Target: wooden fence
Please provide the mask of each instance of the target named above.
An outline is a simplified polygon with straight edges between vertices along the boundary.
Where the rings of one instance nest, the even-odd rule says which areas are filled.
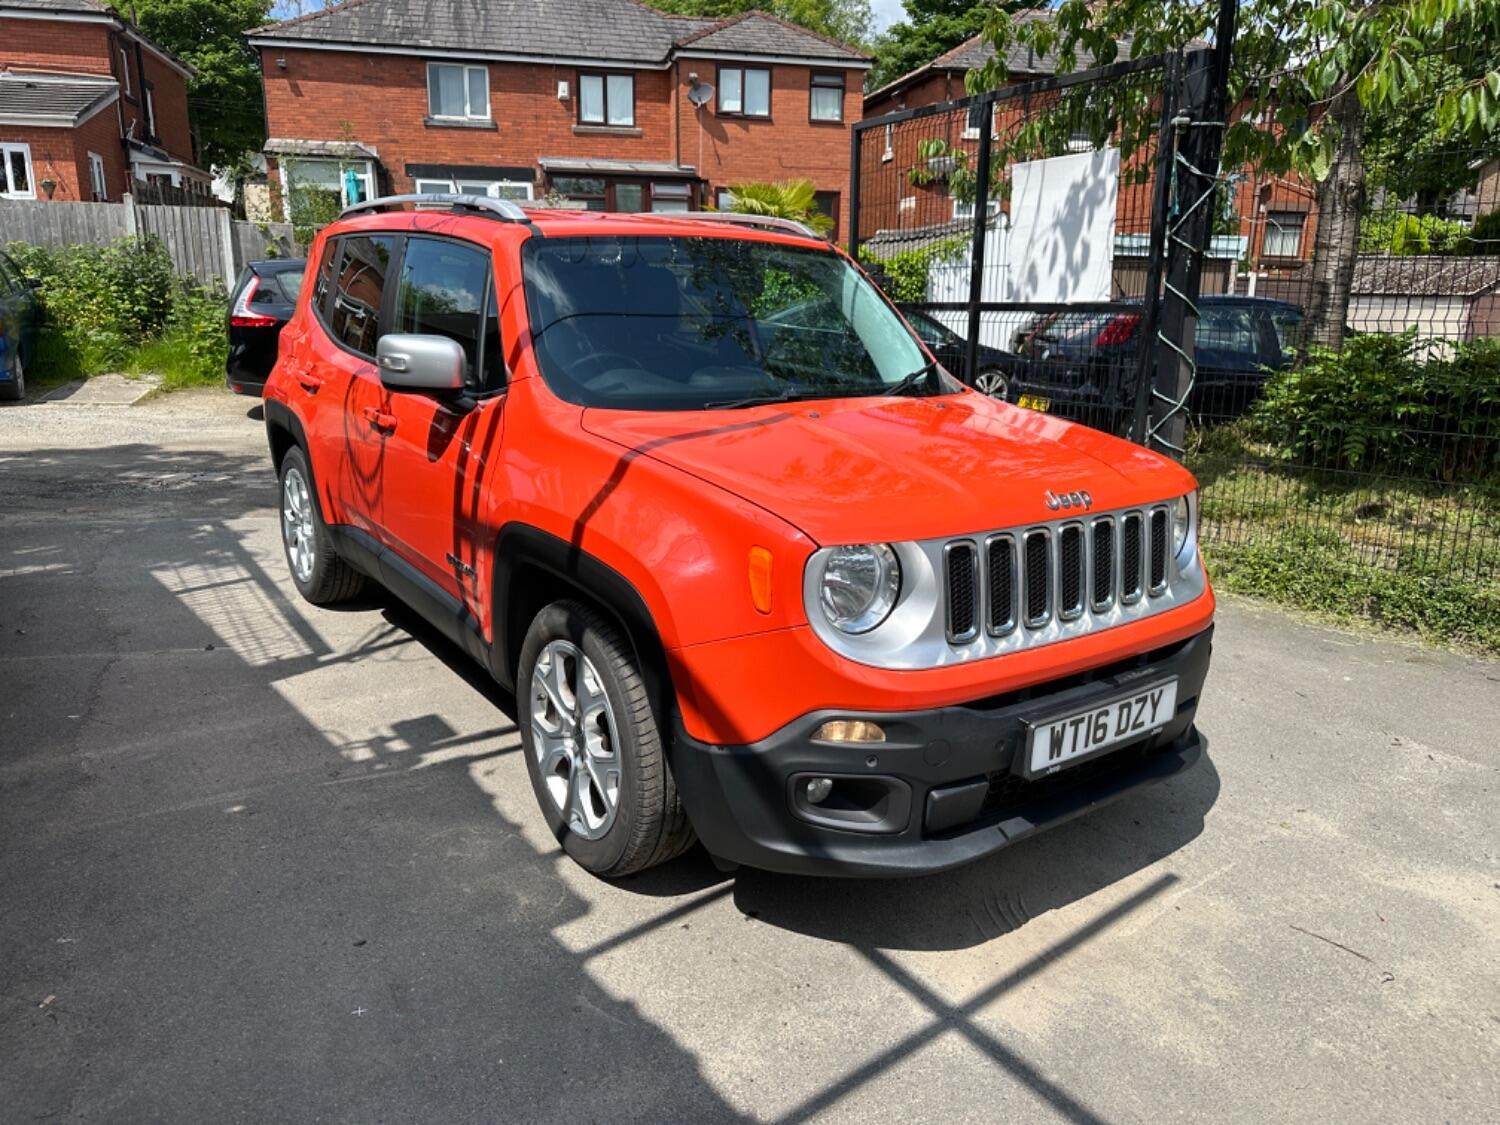
[[[121,203],[96,203],[36,201],[0,201],[0,247],[13,240],[57,249],[75,245],[104,245],[122,238],[154,236],[163,243],[180,276],[208,285],[219,284],[229,290],[246,262],[269,257],[295,257],[303,254],[288,223],[257,224],[232,219],[228,211],[221,207],[143,204],[128,194]]]

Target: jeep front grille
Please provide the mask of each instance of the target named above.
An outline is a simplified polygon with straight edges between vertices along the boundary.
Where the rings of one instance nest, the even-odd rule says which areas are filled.
[[[945,599],[949,642],[963,646],[977,637],[980,619],[989,637],[1005,637],[1020,624],[1025,632],[1035,633],[1056,625],[1082,622],[1085,629],[1118,623],[1118,608],[1163,597],[1168,591],[1169,510],[1166,505],[1065,521],[1052,525],[951,541],[944,546]]]

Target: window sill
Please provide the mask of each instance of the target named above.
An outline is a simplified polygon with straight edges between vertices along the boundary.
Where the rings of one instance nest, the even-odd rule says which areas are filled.
[[[719,112],[714,115],[723,119],[743,121],[748,123],[753,122],[763,122],[770,123],[772,119],[771,115],[767,114],[763,115],[731,112]]]
[[[576,135],[605,135],[628,136],[643,136],[643,131],[640,127],[632,126],[616,126],[593,124],[577,124],[572,127],[572,132]]]
[[[883,163],[892,161],[894,159],[894,155],[893,151],[887,150],[882,153],[880,158]]]
[[[423,119],[424,126],[434,128],[448,128],[496,131],[498,127],[492,119],[473,119],[445,118],[428,116]]]
[[[842,128],[845,124],[842,119],[818,118],[809,118],[809,124],[816,126],[832,126]]]

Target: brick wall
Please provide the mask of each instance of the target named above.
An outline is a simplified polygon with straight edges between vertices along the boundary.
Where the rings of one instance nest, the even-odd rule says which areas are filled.
[[[75,147],[74,131],[68,129],[0,126],[0,141],[25,144],[30,148],[34,181],[33,188],[37,199],[44,200],[48,198],[41,185],[43,180],[52,179],[56,184],[52,198],[58,201],[86,201],[91,198],[88,187],[86,158],[81,158]],[[83,159],[83,177],[80,182],[80,159]],[[117,139],[113,147],[119,148]]]
[[[668,72],[635,71],[635,126],[631,129],[598,129],[577,125],[577,73],[575,68],[548,65],[488,63],[492,129],[423,123],[428,111],[426,62],[419,58],[266,48],[262,53],[270,137],[329,141],[354,140],[376,149],[389,178],[388,188],[398,193],[413,188],[405,171],[407,164],[444,164],[534,167],[540,155],[657,161],[674,160]],[[557,98],[557,82],[568,82],[569,99]],[[278,58],[287,59],[285,71],[275,65]]]
[[[0,17],[0,66],[91,73],[109,75],[113,73],[111,42],[114,33],[104,24],[9,18]]]
[[[844,122],[810,121],[810,82],[813,71],[835,72],[830,68],[783,65],[772,66],[770,118],[748,118],[716,114],[717,96],[700,110],[688,102],[689,74],[696,71],[700,79],[719,87],[716,62],[684,59],[676,63],[681,163],[694,166],[709,185],[709,201],[716,200],[718,190],[739,182],[810,178],[817,190],[839,194],[838,241],[847,241],[851,124],[861,118],[863,71],[845,71]]]
[[[175,158],[190,163],[196,162],[189,118],[186,81],[180,73],[169,67],[151,53],[142,51],[141,57],[144,63],[145,77],[152,87],[157,144]],[[136,137],[144,137],[144,102],[138,107],[126,103],[128,124],[129,116],[138,110],[143,125],[136,132]]]

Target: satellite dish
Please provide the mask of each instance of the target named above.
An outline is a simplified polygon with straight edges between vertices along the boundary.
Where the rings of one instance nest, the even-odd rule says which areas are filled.
[[[711,100],[714,94],[714,87],[706,83],[695,81],[690,87],[687,96],[694,107],[701,108]]]

